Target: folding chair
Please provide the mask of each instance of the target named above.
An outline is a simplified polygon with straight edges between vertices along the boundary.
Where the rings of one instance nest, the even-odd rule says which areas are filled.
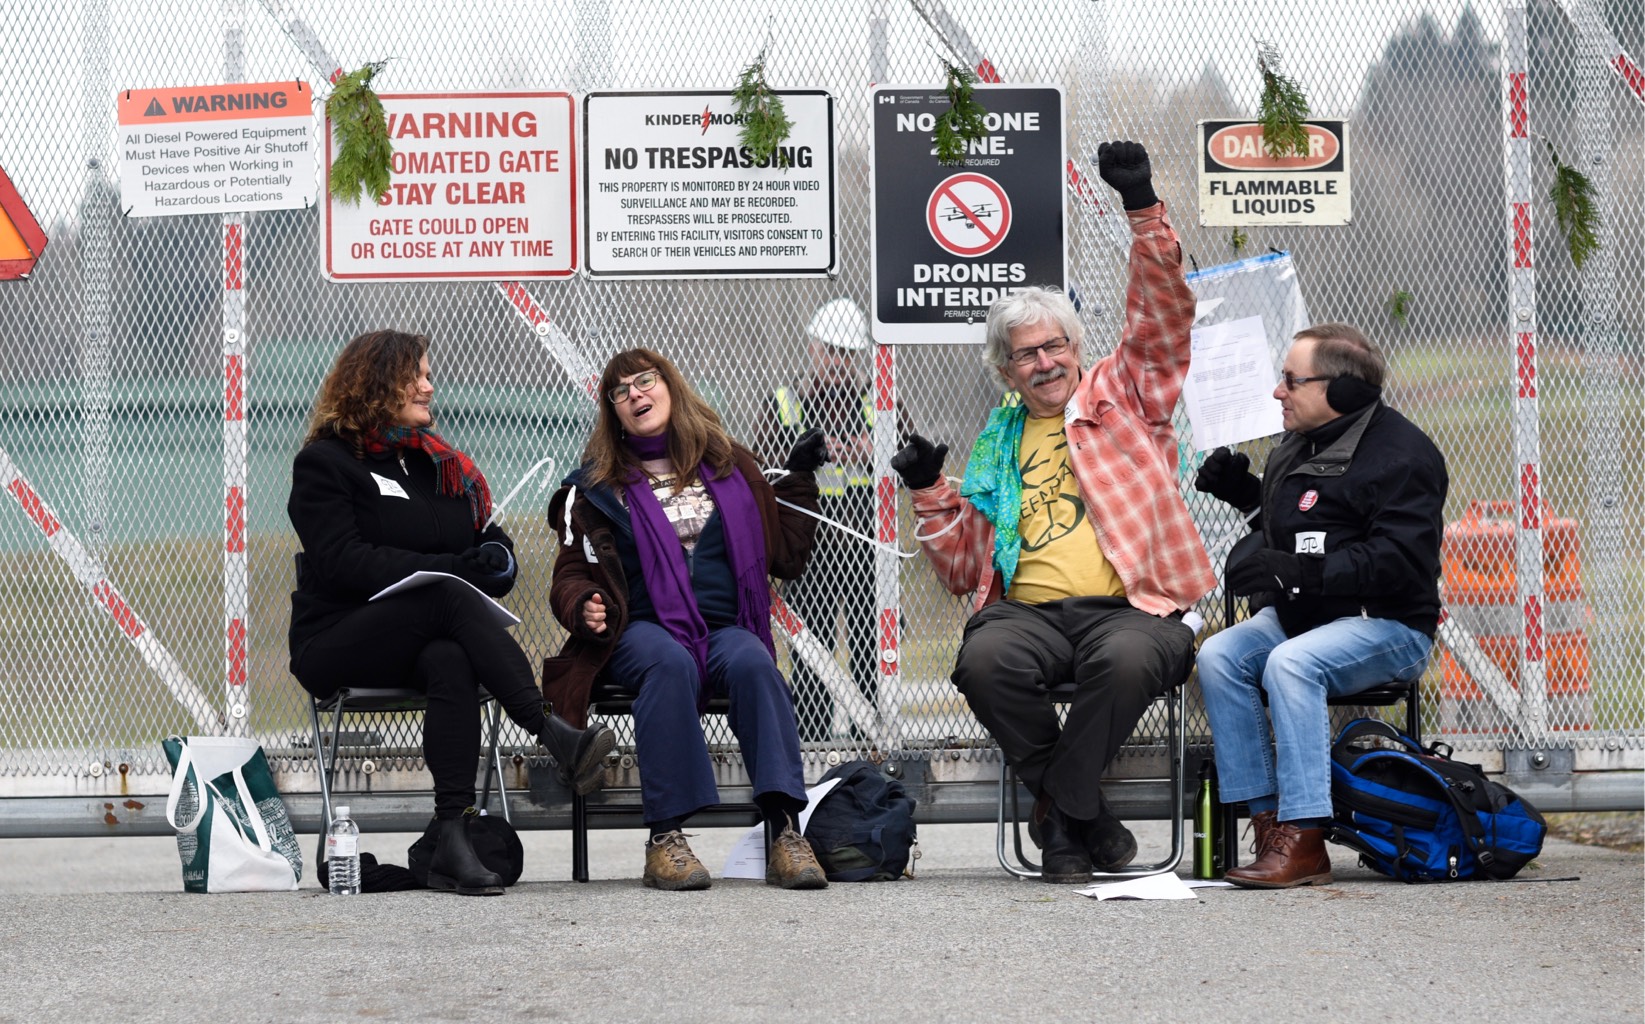
[[[1175,870],[1185,852],[1184,818],[1186,803],[1184,788],[1185,741],[1184,730],[1186,682],[1193,669],[1191,662],[1188,674],[1155,699],[1155,706],[1164,705],[1167,719],[1167,756],[1169,763],[1169,819],[1171,823],[1171,847],[1166,857],[1157,863],[1130,867],[1114,872],[1093,871],[1093,880],[1136,878]],[[999,862],[1007,872],[1019,878],[1040,878],[1042,866],[1027,856],[1023,841],[1018,781],[1012,766],[1002,760],[997,819],[996,851]],[[1074,699],[1075,687],[1072,683],[1052,688],[1047,697],[1054,705],[1067,705]],[[1012,858],[1007,854],[1007,824],[1009,820],[1010,829]],[[1010,807],[1009,819],[1007,813],[1008,800]]]
[[[1405,706],[1405,733],[1420,745],[1422,738],[1421,691],[1419,679],[1405,681],[1390,680],[1354,694],[1327,698],[1327,707],[1389,707],[1403,702]],[[1238,867],[1239,838],[1237,834],[1238,806],[1230,805],[1224,808],[1224,826],[1222,832],[1225,868]],[[1257,545],[1248,539],[1261,535],[1253,533],[1242,539],[1230,552],[1225,562],[1223,580],[1227,579],[1227,570],[1244,557]],[[1227,626],[1235,625],[1241,601],[1224,585],[1224,621]],[[1261,698],[1266,707],[1268,700],[1266,691],[1260,690]]]
[[[326,832],[333,817],[332,796],[334,771],[342,740],[341,725],[344,714],[400,714],[425,712],[427,707],[427,696],[420,691],[408,688],[345,687],[328,698],[310,700],[313,744],[321,768],[320,776],[323,816],[320,825],[316,865],[324,860]],[[505,820],[509,820],[510,814],[498,740],[502,718],[500,704],[482,689],[480,697],[488,724],[489,752],[483,789],[477,806],[483,810],[487,808],[492,781],[496,779],[501,810]],[[319,718],[323,711],[330,715],[329,747]]]
[[[589,882],[589,859],[588,844],[590,815],[633,815],[641,813],[641,804],[637,802],[620,802],[612,791],[608,789],[600,791],[598,801],[591,802],[589,797],[572,793],[572,879],[578,882]],[[631,717],[635,695],[605,681],[597,682],[590,701],[589,715],[603,718]],[[747,811],[757,821],[762,813],[754,803],[734,803],[717,804],[716,810],[735,814]],[[705,715],[728,715],[730,706],[728,698],[716,697],[710,700]],[[773,839],[768,826],[766,839],[768,850]]]
[[[403,687],[345,687],[325,699],[311,698],[310,706],[313,748],[319,762],[323,817],[320,823],[316,866],[324,861],[326,833],[333,818],[331,795],[333,775],[342,737],[341,722],[345,714],[400,714],[427,711],[426,695],[415,689]],[[506,821],[510,817],[498,743],[501,723],[500,705],[482,688],[479,692],[481,703],[489,715],[489,752],[485,781],[478,807],[487,808],[493,776],[497,780],[501,810]],[[294,580],[299,587],[303,572],[303,551],[293,554]],[[331,715],[329,754],[320,720],[321,711]]]

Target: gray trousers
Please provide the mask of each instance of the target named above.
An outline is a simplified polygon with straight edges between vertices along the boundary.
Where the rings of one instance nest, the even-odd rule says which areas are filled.
[[[1031,793],[1048,796],[1068,817],[1093,820],[1105,814],[1099,779],[1153,700],[1185,677],[1192,664],[1194,635],[1177,617],[1158,617],[1134,609],[1124,598],[1083,597],[1032,605],[1003,599],[977,613],[967,623],[952,678],[974,714],[988,730]],[[1055,707],[1047,699],[1048,689],[1071,681],[1077,688],[1065,722],[1060,725]]]

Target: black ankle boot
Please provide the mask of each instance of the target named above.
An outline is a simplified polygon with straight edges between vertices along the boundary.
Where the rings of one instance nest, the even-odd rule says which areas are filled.
[[[1042,880],[1049,883],[1068,884],[1085,884],[1091,881],[1092,859],[1083,836],[1083,823],[1069,818],[1052,803],[1041,824],[1040,830],[1043,843],[1042,852]]]
[[[467,833],[467,819],[470,811],[457,818],[440,820],[436,850],[429,866],[427,884],[430,889],[456,892],[463,895],[489,896],[503,894],[504,888],[500,876],[486,869],[476,854]]]
[[[572,788],[579,795],[589,795],[604,783],[604,759],[615,747],[615,736],[611,729],[598,722],[580,731],[550,712],[543,730],[537,740],[554,757],[557,775],[562,784]]]

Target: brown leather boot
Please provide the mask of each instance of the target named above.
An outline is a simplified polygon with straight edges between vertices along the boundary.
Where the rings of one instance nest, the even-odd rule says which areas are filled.
[[[1266,831],[1266,843],[1257,860],[1250,865],[1229,870],[1224,876],[1227,881],[1242,887],[1271,889],[1310,885],[1324,885],[1332,882],[1331,865],[1325,846],[1325,828],[1304,829],[1288,822],[1274,822]]]
[[[1247,833],[1252,837],[1252,843],[1250,849],[1254,861],[1260,859],[1266,851],[1268,835],[1277,821],[1277,811],[1266,811],[1255,814],[1250,818]]]

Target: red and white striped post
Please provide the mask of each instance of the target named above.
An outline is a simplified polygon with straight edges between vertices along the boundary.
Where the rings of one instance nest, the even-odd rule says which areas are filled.
[[[875,549],[875,583],[878,636],[877,644],[880,685],[876,688],[878,710],[885,734],[900,746],[900,678],[900,560],[895,553],[898,534],[898,487],[889,465],[898,445],[898,416],[896,410],[895,351],[891,345],[876,342],[873,380],[874,408],[873,441],[876,496],[876,537],[881,546]]]
[[[249,600],[249,578],[246,536],[248,444],[246,426],[246,382],[244,293],[245,263],[245,229],[243,213],[229,212],[222,218],[222,261],[223,443],[224,547],[223,551],[225,728],[229,735],[246,736],[249,730],[247,643],[247,616]],[[244,0],[223,0],[225,83],[243,81]]]
[[[1535,280],[1532,227],[1532,167],[1530,146],[1526,9],[1522,0],[1508,0],[1504,9],[1504,56],[1503,63],[1504,157],[1509,279],[1509,319],[1515,365],[1513,447],[1518,487],[1518,527],[1516,531],[1517,598],[1524,618],[1520,642],[1519,725],[1527,741],[1538,743],[1547,731],[1546,665],[1544,655],[1543,550]]]
[[[242,214],[232,212],[223,216],[223,398],[224,588],[226,725],[230,735],[248,734],[247,664],[248,559],[247,550],[247,480],[246,381],[243,302],[244,266],[244,227]]]
[[[202,734],[217,734],[222,726],[221,717],[175,658],[156,637],[106,574],[99,562],[69,530],[4,450],[0,450],[0,491],[9,495],[46,541],[51,551],[63,561],[79,584],[94,599],[193,720]]]
[[[1596,0],[1578,0],[1578,8],[1573,19],[1584,35],[1591,37],[1603,53],[1606,63],[1636,100],[1645,105],[1645,71],[1621,45],[1606,25],[1603,12]]]

